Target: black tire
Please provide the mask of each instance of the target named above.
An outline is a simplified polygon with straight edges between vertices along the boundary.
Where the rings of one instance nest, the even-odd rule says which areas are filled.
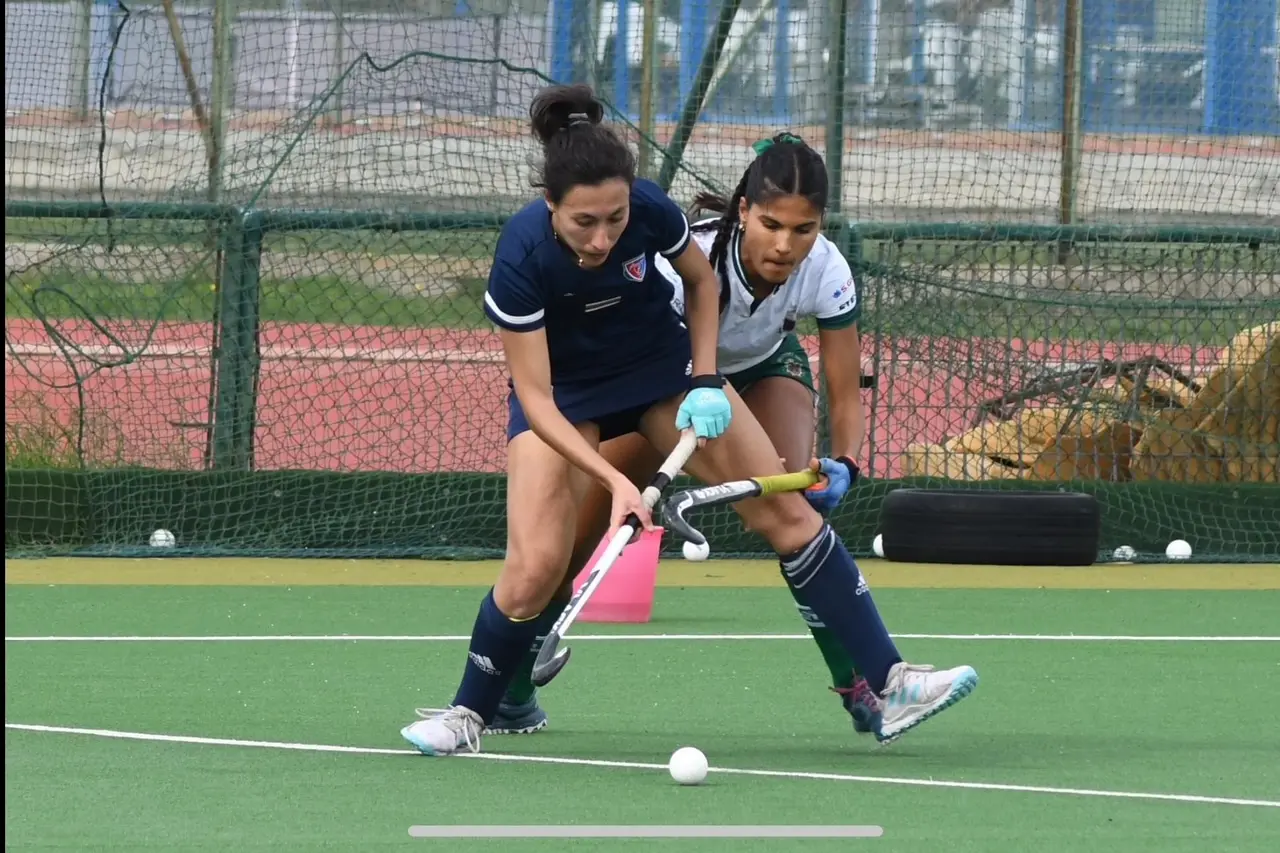
[[[882,504],[880,526],[885,557],[892,561],[930,563],[1043,566],[1086,566],[1096,562],[1101,538],[1101,511],[1094,496],[1072,492],[1028,491],[990,491],[974,489],[929,490],[904,488],[888,493]]]

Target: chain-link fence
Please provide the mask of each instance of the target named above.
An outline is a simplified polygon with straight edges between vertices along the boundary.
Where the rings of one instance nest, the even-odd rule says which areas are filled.
[[[137,6],[114,2],[6,3],[6,547],[126,550],[163,526],[203,550],[412,553],[495,550],[501,541],[504,370],[479,304],[498,227],[530,197],[528,99],[551,79],[588,79],[615,106],[615,119],[682,205],[700,188],[736,185],[754,140],[790,127],[824,151],[840,191],[827,230],[849,257],[863,289],[863,368],[877,386],[868,390],[867,486],[842,512],[852,542],[868,542],[882,491],[910,478],[987,486],[1071,483],[1100,493],[1117,544],[1162,543],[1196,530],[1198,558],[1251,559],[1280,557],[1280,360],[1280,147],[1275,128],[1275,0],[1086,4],[1059,0],[935,3],[888,0],[453,4],[383,0]],[[719,553],[759,549],[726,515],[715,522]]]

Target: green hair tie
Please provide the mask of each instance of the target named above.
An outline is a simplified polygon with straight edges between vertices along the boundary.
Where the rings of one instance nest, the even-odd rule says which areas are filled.
[[[776,139],[764,139],[754,143],[752,147],[756,155],[760,156],[776,144],[788,144],[803,145],[804,143],[801,138],[790,133],[781,133]]]

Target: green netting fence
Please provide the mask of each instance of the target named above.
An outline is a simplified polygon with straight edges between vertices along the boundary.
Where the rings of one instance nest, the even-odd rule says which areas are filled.
[[[503,543],[505,380],[498,344],[478,307],[499,218],[134,205],[106,219],[98,206],[9,202],[9,249],[21,245],[37,262],[6,280],[6,549],[11,553],[138,553],[156,527],[171,529],[187,553],[497,555]],[[885,491],[907,484],[969,483],[974,488],[1072,488],[1096,494],[1105,508],[1105,543],[1159,555],[1173,537],[1191,540],[1204,560],[1275,560],[1280,554],[1280,496],[1276,431],[1280,413],[1280,235],[1262,230],[902,226],[846,223],[828,232],[854,261],[864,290],[864,371],[870,378],[866,481],[835,520],[856,547],[867,550]],[[763,554],[765,549],[725,512],[707,527],[719,553]]]
[[[479,306],[500,224],[530,196],[528,159],[536,153],[522,120],[530,95],[551,77],[540,42],[548,12],[536,4],[437,18],[392,0],[309,0],[292,13],[224,1],[175,8],[56,2],[41,26],[13,23],[24,58],[54,50],[22,39],[61,38],[79,70],[55,86],[18,68],[6,84],[6,554],[146,554],[153,529],[173,530],[181,554],[499,556],[503,549],[505,377],[496,340]],[[1103,557],[1123,543],[1156,560],[1174,537],[1192,541],[1198,561],[1280,561],[1280,211],[1276,137],[1201,139],[1095,128],[1076,136],[1011,125],[1010,111],[971,110],[971,126],[902,123],[920,104],[892,111],[836,60],[790,80],[805,93],[785,117],[769,112],[768,70],[748,48],[776,4],[729,3],[702,17],[707,32],[691,80],[656,87],[705,86],[710,112],[685,111],[679,98],[653,115],[613,115],[681,204],[703,187],[731,188],[751,156],[748,143],[787,124],[824,148],[841,185],[828,232],[850,259],[862,284],[867,478],[833,520],[857,553],[868,553],[883,495],[901,486],[957,484],[974,489],[1076,489],[1097,495],[1104,508]],[[765,555],[767,550],[724,510],[706,526],[718,554]],[[110,5],[107,28],[66,8],[91,11]],[[879,63],[897,62],[898,37],[886,38]],[[820,35],[833,20],[811,11],[806,25]]]

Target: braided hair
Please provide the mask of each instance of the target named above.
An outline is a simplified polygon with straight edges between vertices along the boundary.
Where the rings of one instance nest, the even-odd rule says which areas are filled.
[[[828,178],[825,164],[818,153],[798,136],[784,132],[756,143],[753,147],[757,155],[743,174],[730,199],[713,193],[701,193],[695,199],[690,214],[703,210],[721,214],[719,219],[695,225],[694,231],[715,231],[716,236],[709,254],[709,260],[723,282],[726,278],[728,248],[733,232],[740,227],[740,209],[743,198],[750,206],[783,196],[799,195],[805,198],[819,211],[825,211],[828,201]],[[722,301],[728,292],[722,288]]]

